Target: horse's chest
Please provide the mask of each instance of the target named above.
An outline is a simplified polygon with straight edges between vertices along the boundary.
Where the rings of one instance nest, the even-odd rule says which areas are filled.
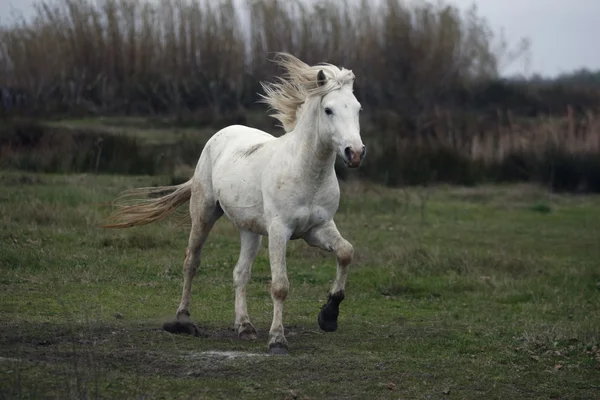
[[[269,188],[270,193],[265,202],[267,212],[274,218],[281,219],[293,231],[292,238],[300,237],[315,226],[325,223],[333,218],[339,205],[339,189],[333,173],[317,182],[280,176],[275,176],[273,180],[275,184]]]
[[[314,206],[310,207],[308,212],[307,219],[308,223],[312,226],[313,225],[322,223],[327,221],[332,218],[335,211],[332,207],[323,206],[319,205]]]
[[[337,209],[338,203],[334,195],[331,197],[304,205],[296,208],[293,218],[294,232],[293,237],[299,237],[301,236],[315,226],[320,225],[332,219],[334,216]]]

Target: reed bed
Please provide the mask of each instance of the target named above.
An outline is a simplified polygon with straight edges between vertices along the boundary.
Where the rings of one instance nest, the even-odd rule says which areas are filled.
[[[549,97],[541,95],[527,96],[527,90],[497,84],[501,66],[528,53],[528,41],[509,44],[472,8],[465,12],[443,2],[404,2],[400,0],[316,0],[255,0],[247,2],[236,0],[58,0],[38,2],[32,18],[14,20],[0,28],[0,86],[3,90],[1,116],[25,115],[29,117],[147,116],[172,118],[172,123],[218,128],[233,122],[271,128],[257,102],[261,82],[279,73],[269,59],[272,52],[289,51],[310,64],[325,61],[352,68],[358,77],[354,88],[365,109],[363,131],[369,146],[369,160],[360,173],[367,178],[383,181],[391,185],[437,181],[471,183],[485,180],[522,179],[545,181],[555,174],[556,157],[576,170],[568,179],[572,187],[590,186],[594,178],[588,171],[596,171],[600,152],[600,123],[597,114],[578,104],[569,107],[553,100],[553,114],[538,113],[525,119],[517,104],[499,107],[494,114],[481,92],[492,98],[515,98],[531,109],[531,99]],[[4,134],[4,165],[12,165],[7,154],[19,154],[9,134]],[[600,99],[589,90],[578,97],[559,89],[565,99]]]
[[[374,106],[401,104],[407,112],[421,108],[445,88],[472,80],[492,78],[498,74],[499,57],[511,55],[507,44],[489,29],[485,20],[478,16],[475,9],[462,14],[455,7],[441,3],[418,2],[407,4],[399,0],[368,1],[326,0],[307,2],[296,0],[255,0],[248,2],[229,0],[167,0],[155,1],[133,0],[57,0],[38,2],[33,18],[11,21],[0,33],[0,85],[25,89],[30,95],[29,104],[42,111],[142,112],[171,112],[209,107],[215,112],[224,112],[240,106],[250,107],[255,103],[259,80],[271,78],[277,72],[267,57],[274,51],[288,51],[310,63],[325,61],[353,67],[359,78],[357,85],[365,101]]]

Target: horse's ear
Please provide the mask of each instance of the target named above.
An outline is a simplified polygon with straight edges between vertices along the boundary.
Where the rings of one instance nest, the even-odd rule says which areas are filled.
[[[323,70],[319,70],[318,74],[317,75],[317,82],[318,86],[323,86],[326,82],[326,77]]]

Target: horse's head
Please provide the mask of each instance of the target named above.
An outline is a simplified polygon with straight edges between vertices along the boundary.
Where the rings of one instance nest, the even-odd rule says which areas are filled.
[[[318,110],[318,132],[320,139],[330,144],[333,148],[342,158],[347,166],[354,168],[358,167],[361,163],[366,153],[366,148],[363,143],[360,134],[359,113],[361,109],[361,105],[353,94],[353,79],[338,88],[327,92],[321,99],[320,106]],[[328,79],[323,70],[319,70],[317,77],[318,85],[322,87],[328,85]]]
[[[360,133],[359,114],[361,107],[353,93],[354,73],[350,70],[326,63],[310,66],[288,53],[278,53],[277,63],[287,70],[286,78],[274,83],[261,83],[266,93],[261,96],[264,102],[270,105],[272,109],[276,111],[272,116],[281,122],[286,132],[293,131],[301,118],[311,124],[311,129],[316,129],[320,140],[342,157],[346,165],[354,168],[359,166],[366,153],[366,149],[361,139]],[[317,114],[316,119],[314,113],[315,109]]]

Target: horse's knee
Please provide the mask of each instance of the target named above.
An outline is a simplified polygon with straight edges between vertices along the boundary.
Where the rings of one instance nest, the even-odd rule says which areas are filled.
[[[250,277],[249,270],[250,269],[246,267],[238,264],[234,269],[233,274],[233,282],[235,287],[245,286],[248,282]]]
[[[336,256],[338,261],[340,265],[346,266],[350,264],[353,260],[354,250],[352,245],[346,240],[342,239],[336,250]]]
[[[289,291],[289,282],[287,278],[275,281],[273,281],[271,285],[271,294],[273,298],[279,300],[284,301],[286,298]]]

